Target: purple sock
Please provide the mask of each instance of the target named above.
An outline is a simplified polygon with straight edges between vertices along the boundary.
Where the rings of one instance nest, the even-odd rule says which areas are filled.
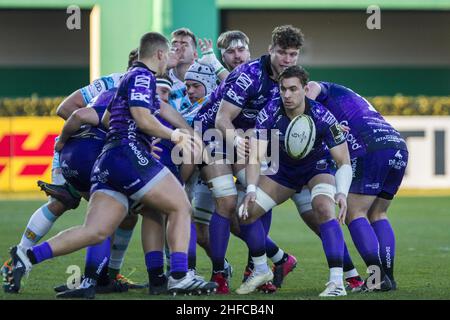
[[[111,244],[110,237],[109,237],[99,244],[92,246],[87,247],[85,261],[85,276],[92,279],[97,280],[103,268],[107,268],[110,256]]]
[[[197,236],[195,222],[191,222],[191,228],[189,245],[188,252],[188,265],[189,269],[195,269],[196,267],[196,256],[197,240]]]
[[[350,256],[346,243],[344,241],[344,251],[343,264],[343,268],[344,272],[347,272],[353,270],[355,267]]]
[[[187,254],[182,252],[174,252],[170,254],[170,265],[171,274],[176,273],[186,273],[188,269],[187,256]]]
[[[374,265],[381,267],[381,261],[379,257],[379,246],[377,237],[373,229],[366,218],[362,217],[354,220],[348,225],[348,227],[354,243],[357,249],[364,261],[368,267]]]
[[[333,220],[327,222],[320,225],[320,232],[324,251],[328,262],[329,268],[343,267],[344,243],[344,239],[342,230],[337,220],[333,218]]]
[[[279,248],[275,242],[269,237],[269,233],[271,225],[272,217],[272,210],[270,210],[264,214],[260,219],[263,225],[264,229],[266,233],[266,253],[269,258],[272,257],[278,252]]]
[[[211,251],[211,259],[213,263],[213,271],[215,272],[224,271],[224,261],[226,253],[230,235],[230,220],[220,215],[216,212],[213,213],[209,226],[210,247]]]
[[[31,250],[33,255],[35,258],[35,264],[37,264],[49,259],[53,258],[53,253],[51,248],[48,242],[46,242],[42,243],[42,244],[34,246],[28,250]]]
[[[390,279],[394,281],[394,268],[395,246],[395,235],[391,225],[387,219],[383,219],[375,222],[371,225],[377,236],[380,246],[380,257],[382,261],[384,270]]]
[[[250,224],[244,225],[240,225],[240,238],[245,241],[249,249],[251,257],[258,257],[264,255],[266,252],[265,235],[265,231],[262,223],[260,219],[259,219],[254,222]]]
[[[162,251],[151,251],[145,254],[145,262],[147,269],[147,270],[159,268],[163,268],[164,264],[164,255]]]

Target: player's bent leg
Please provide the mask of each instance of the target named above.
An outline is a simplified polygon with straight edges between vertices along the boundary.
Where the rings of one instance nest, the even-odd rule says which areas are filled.
[[[253,272],[247,278],[236,292],[239,294],[247,294],[252,292],[262,285],[273,280],[274,275],[267,265],[266,246],[265,244],[266,232],[260,218],[264,213],[270,210],[277,205],[287,200],[295,191],[280,185],[273,180],[262,175],[256,192],[256,202],[248,208],[249,219],[241,222],[241,232],[240,237],[246,242],[253,260],[254,268]]]
[[[84,225],[72,228],[62,232],[41,245],[35,246],[25,251],[19,246],[13,247],[10,252],[13,263],[13,277],[10,284],[13,292],[18,292],[20,289],[20,284],[22,277],[30,271],[33,264],[37,264],[54,257],[64,255],[75,251],[90,245],[94,245],[103,241],[114,231],[123,219],[127,211],[128,203],[125,196],[119,193],[108,190],[98,190],[93,194],[89,203],[88,211]]]
[[[326,289],[318,296],[325,297],[345,296],[346,292],[343,283],[343,270],[344,238],[343,233],[335,214],[335,205],[334,198],[336,190],[335,185],[334,176],[327,174],[318,174],[308,182],[308,186],[311,192],[312,206],[314,212],[318,217],[320,223],[319,227],[324,251],[326,256],[330,272],[329,282],[326,285]]]
[[[155,295],[168,293],[167,284],[168,279],[164,272],[164,256],[165,232],[165,216],[148,209],[144,208],[142,212],[143,217],[141,231],[142,244],[145,256],[145,260],[149,281],[149,295]]]
[[[171,250],[171,274],[168,280],[168,291],[173,294],[182,293],[206,293],[213,292],[216,288],[216,284],[201,280],[188,273],[187,257],[188,245],[190,237],[191,209],[187,196],[179,182],[172,174],[168,173],[158,181],[158,188],[151,188],[143,195],[138,200],[148,207],[155,208],[167,215],[168,223],[167,229],[169,246]],[[170,194],[166,190],[171,190]]]
[[[384,270],[391,281],[393,290],[397,290],[397,283],[394,276],[394,263],[396,243],[394,230],[387,217],[387,211],[391,202],[391,196],[385,196],[382,199],[379,194],[369,211],[369,219],[378,239],[380,246],[380,257],[382,261]]]
[[[237,192],[232,173],[231,166],[222,164],[213,164],[202,167],[202,176],[204,180],[208,182],[208,186],[215,200],[215,210],[211,218],[209,225],[210,246],[211,252],[211,258],[213,265],[212,279],[219,285],[217,293],[222,294],[228,294],[229,292],[227,277],[225,270],[225,258],[229,240],[231,227],[235,232],[239,232],[238,222],[235,214],[237,203]]]

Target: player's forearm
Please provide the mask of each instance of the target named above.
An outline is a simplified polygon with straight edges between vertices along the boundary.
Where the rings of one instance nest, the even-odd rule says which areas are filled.
[[[78,90],[65,99],[57,108],[56,114],[60,117],[66,120],[72,115],[72,113],[79,109],[84,108],[86,105],[83,98],[81,93]]]
[[[184,129],[188,130],[191,134],[193,134],[193,130],[185,120],[173,107],[166,103],[162,102],[161,101],[160,110],[160,116],[166,120],[173,126],[176,128]]]
[[[138,128],[144,133],[150,136],[151,136],[163,139],[171,140],[171,138],[173,130],[168,128],[165,126],[158,120],[152,115],[149,115],[149,116],[137,119],[135,119]]]
[[[229,117],[221,115],[220,112],[217,115],[215,123],[215,127],[222,133],[223,137],[229,139],[234,142],[235,136],[238,134],[234,125]]]
[[[82,119],[75,113],[73,113],[65,123],[62,131],[59,137],[59,142],[63,143],[67,142],[71,136],[72,136],[80,129],[83,124]]]

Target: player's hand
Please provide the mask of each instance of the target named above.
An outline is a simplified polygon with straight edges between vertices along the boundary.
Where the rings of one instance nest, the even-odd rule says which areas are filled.
[[[341,224],[345,224],[345,220],[347,211],[347,197],[342,193],[337,193],[335,196],[335,201],[339,208],[338,220]]]
[[[345,125],[343,125],[341,124],[340,126],[343,132],[344,131],[346,133],[350,132],[351,129],[349,129],[351,128]]]
[[[54,150],[56,151],[54,152],[60,152],[64,146],[65,143],[63,142],[59,139],[55,144]]]
[[[242,203],[239,207],[239,213],[238,211],[239,217],[240,219],[244,220],[248,219],[249,215],[248,211],[250,206],[253,206],[256,200],[256,192],[247,192],[247,193]]]
[[[192,136],[187,130],[181,129],[177,129],[172,132],[171,141],[181,148],[183,150],[183,154],[187,157],[190,157],[190,155],[193,155],[195,159],[201,158],[201,154],[202,146],[200,138],[197,136]]]
[[[161,142],[161,139],[159,138],[157,138],[153,140],[151,144],[151,154],[155,159],[160,160],[160,155],[157,153],[161,153],[163,150],[157,146],[156,145]]]
[[[214,54],[213,51],[213,45],[212,40],[208,39],[204,38],[206,39],[199,39],[198,42],[202,55],[204,55],[211,52]]]
[[[249,139],[246,137],[244,138],[237,135],[236,135],[234,139],[234,146],[236,149],[238,157],[238,159],[247,159],[249,155],[249,147],[250,149]]]
[[[197,62],[201,64],[203,64],[207,65],[214,71],[216,75],[218,75],[222,72],[226,70],[225,69],[216,56],[213,49],[213,44],[211,40],[207,39],[199,39],[199,41],[198,42],[201,50],[202,56]]]

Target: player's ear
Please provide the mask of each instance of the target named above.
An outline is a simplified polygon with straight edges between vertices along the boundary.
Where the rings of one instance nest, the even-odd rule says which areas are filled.
[[[272,53],[273,47],[272,45],[269,45],[268,50],[269,53]]]

